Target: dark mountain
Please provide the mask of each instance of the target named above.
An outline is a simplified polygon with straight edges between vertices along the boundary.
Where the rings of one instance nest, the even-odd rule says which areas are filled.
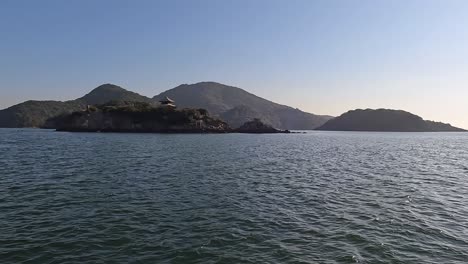
[[[85,109],[87,105],[96,105],[103,104],[113,101],[120,101],[154,103],[166,96],[176,100],[176,104],[181,108],[203,108],[208,110],[212,115],[217,116],[225,120],[233,127],[238,127],[242,124],[255,118],[259,118],[268,124],[278,128],[287,129],[313,129],[327,121],[331,117],[314,115],[290,107],[274,103],[247,92],[241,89],[212,82],[204,82],[191,85],[182,85],[161,94],[152,99],[124,89],[116,85],[106,84],[99,86],[86,95],[78,99],[64,102],[56,101],[28,101],[0,111],[0,127],[44,127],[47,120],[60,115]],[[48,122],[47,126],[53,127],[53,123]]]
[[[229,122],[230,126],[235,127],[239,127],[245,123],[245,120],[252,120],[255,118],[260,118],[264,121],[262,122],[272,123],[272,121],[266,119],[268,118],[264,116],[258,112],[249,107],[244,105],[240,105],[235,107],[220,114],[220,118],[223,120],[229,120]]]
[[[151,99],[126,90],[118,86],[110,84],[105,84],[96,88],[88,94],[81,98],[75,100],[63,102],[57,101],[28,101],[0,111],[0,127],[43,127],[48,119],[63,114],[78,111],[84,109],[88,105],[102,104],[111,101],[133,101],[152,102]]]
[[[63,113],[68,113],[79,110],[85,107],[81,102],[75,101],[60,102],[58,101],[28,101],[0,111],[0,127],[7,127],[11,128],[18,127],[42,127],[49,118],[59,115]]]
[[[233,127],[237,127],[253,118],[259,118],[264,122],[277,128],[295,130],[304,130],[313,129],[325,123],[331,117],[311,114],[283,105],[277,104],[247,92],[239,88],[225,85],[213,82],[203,82],[189,85],[184,84],[153,97],[158,101],[166,97],[168,97],[175,100],[178,107],[195,108],[206,108],[212,115],[219,116]]]
[[[77,99],[77,101],[81,101],[88,105],[96,105],[108,103],[110,101],[118,101],[141,102],[152,103],[153,101],[149,98],[133,92],[127,90],[119,86],[111,84],[104,84],[94,89],[89,93],[81,98]]]
[[[316,129],[319,130],[344,131],[378,131],[401,132],[426,132],[463,131],[463,129],[454,127],[449,124],[424,120],[420,117],[411,113],[399,110],[381,109],[374,110],[370,109],[363,110],[361,109],[357,109],[345,113],[338,117],[331,119],[322,126]]]

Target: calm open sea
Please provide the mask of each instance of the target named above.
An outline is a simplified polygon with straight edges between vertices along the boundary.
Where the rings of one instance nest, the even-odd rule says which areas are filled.
[[[0,129],[0,263],[299,263],[468,263],[468,133],[402,133],[310,132],[306,134],[258,135],[236,134],[210,135],[113,134],[95,133],[62,133],[49,130],[25,129]]]

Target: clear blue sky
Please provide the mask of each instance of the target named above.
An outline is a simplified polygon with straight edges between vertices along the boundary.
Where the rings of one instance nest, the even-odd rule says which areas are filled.
[[[81,96],[102,83],[114,83],[144,95],[151,96],[182,83],[193,83],[201,81],[215,81],[240,87],[273,101],[293,106],[312,113],[338,115],[353,108],[392,108],[409,110],[427,119],[442,120],[468,129],[468,0],[404,0],[398,1],[352,0],[282,0],[194,0],[190,1],[124,0],[0,0],[0,109],[30,99],[73,99]]]

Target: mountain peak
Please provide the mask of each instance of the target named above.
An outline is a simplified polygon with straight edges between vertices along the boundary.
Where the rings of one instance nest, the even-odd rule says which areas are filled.
[[[257,117],[267,124],[277,128],[297,130],[314,129],[327,121],[330,117],[309,114],[287,106],[278,104],[257,96],[239,88],[211,81],[206,81],[193,84],[183,84],[162,93],[152,99],[127,90],[117,85],[109,83],[100,85],[81,98],[65,102],[30,102],[0,112],[0,127],[41,127],[45,126],[53,127],[46,121],[61,114],[82,110],[88,105],[101,105],[111,101],[118,102],[143,102],[156,105],[159,100],[168,97],[175,100],[176,105],[180,108],[202,108],[208,110],[212,115],[226,118],[227,123],[238,126]]]
[[[203,81],[201,82],[191,84],[196,86],[205,85],[218,86],[231,87],[231,86],[217,82],[211,81]]]
[[[266,123],[276,128],[283,129],[313,129],[325,123],[329,118],[315,115],[303,112],[290,107],[275,103],[250,93],[240,88],[211,81],[206,81],[193,84],[183,84],[157,95],[153,99],[158,101],[166,97],[166,96],[175,100],[177,106],[184,108],[202,108],[207,109],[213,116],[221,116],[231,125],[235,127],[254,118],[259,118]]]
[[[127,90],[117,85],[106,83],[108,84],[103,84],[95,88],[90,92],[78,100],[84,101],[87,104],[91,104],[93,105],[98,104],[102,104],[106,103],[110,101],[135,101],[150,102],[151,99],[133,92]]]
[[[104,84],[100,85],[92,90],[89,94],[99,92],[116,91],[127,91],[127,90],[117,85],[109,83]]]
[[[233,89],[245,91],[243,89],[236,87],[212,81],[202,81],[204,82],[200,82],[191,84],[182,84],[172,89],[202,89],[206,91],[211,90],[217,90],[221,89],[226,90]]]

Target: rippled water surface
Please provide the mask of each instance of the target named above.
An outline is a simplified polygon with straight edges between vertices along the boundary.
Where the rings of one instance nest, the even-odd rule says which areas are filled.
[[[48,130],[19,129],[1,129],[0,134],[0,263],[468,263],[468,133],[381,133],[311,132],[306,134],[266,135],[227,134],[223,135],[190,135],[61,133]]]

